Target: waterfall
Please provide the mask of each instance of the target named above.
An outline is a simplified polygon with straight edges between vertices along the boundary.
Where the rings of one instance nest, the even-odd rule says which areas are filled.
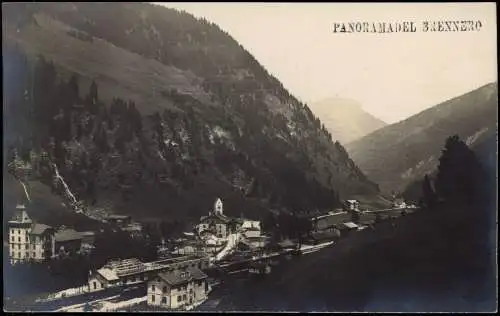
[[[59,173],[57,166],[54,163],[52,164],[55,171],[56,178],[63,184],[66,194],[71,200],[74,206],[75,205],[77,204],[77,201],[75,197],[62,177]]]
[[[24,182],[20,180],[19,180],[22,185],[24,189],[25,194],[28,201],[31,202],[31,200],[27,190],[27,188]]]

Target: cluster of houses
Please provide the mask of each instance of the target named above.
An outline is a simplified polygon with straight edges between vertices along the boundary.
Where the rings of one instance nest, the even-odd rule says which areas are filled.
[[[87,291],[94,292],[136,284],[146,284],[147,304],[153,307],[172,309],[189,309],[205,301],[211,289],[206,272],[214,260],[218,260],[224,255],[244,249],[252,251],[261,249],[269,242],[268,237],[262,234],[260,221],[243,218],[234,218],[224,215],[222,199],[216,199],[213,209],[206,216],[202,216],[192,233],[187,233],[174,250],[167,253],[158,260],[150,262],[143,262],[137,259],[113,260],[100,268],[89,272]],[[28,215],[23,205],[17,205],[15,217],[9,222],[9,235],[10,257],[12,263],[34,260],[39,262],[62,253],[75,253],[92,246],[93,232],[77,232],[73,229],[63,228],[55,229],[47,225],[34,223]],[[357,230],[361,230],[373,222],[373,213],[360,211],[358,200],[349,200],[344,203],[344,208],[311,218],[313,225],[313,238],[322,234],[338,236]],[[105,220],[110,224],[128,231],[132,234],[141,234],[141,227],[133,223],[130,216],[120,215],[111,215]],[[294,245],[279,245],[285,249]]]
[[[223,204],[221,199],[216,199],[213,210],[206,216],[202,216],[193,233],[186,233],[176,249],[157,261],[149,262],[142,262],[137,259],[129,259],[117,261],[111,261],[101,268],[89,273],[88,288],[91,292],[104,290],[110,288],[141,283],[147,283],[147,305],[154,307],[172,309],[189,309],[205,301],[211,288],[207,276],[204,271],[209,268],[217,254],[227,247],[229,239],[236,234],[241,234],[241,241],[261,247],[264,238],[261,234],[260,222],[242,218],[231,218],[223,214]],[[122,217],[116,217],[123,225],[127,225],[128,218]]]
[[[312,239],[318,240],[325,239],[334,239],[351,234],[354,231],[359,231],[369,227],[379,220],[394,218],[400,216],[402,212],[410,212],[417,207],[413,205],[407,205],[403,199],[398,199],[393,202],[393,208],[384,210],[370,211],[361,211],[359,201],[355,200],[348,200],[343,203],[343,207],[325,214],[311,218],[313,226]]]
[[[268,237],[262,235],[261,226],[260,221],[243,218],[233,218],[226,216],[223,212],[223,204],[221,199],[216,199],[213,210],[209,212],[207,216],[202,216],[199,222],[194,229],[194,233],[184,233],[185,237],[180,241],[174,253],[186,255],[188,254],[209,255],[214,255],[222,250],[226,246],[229,241],[230,236],[238,233],[242,237],[237,240],[254,248],[263,246],[268,242]]]

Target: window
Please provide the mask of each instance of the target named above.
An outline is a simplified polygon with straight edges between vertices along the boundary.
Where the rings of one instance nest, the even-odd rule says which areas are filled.
[[[16,241],[15,240],[14,236],[12,236],[11,239],[12,242]]]
[[[163,296],[165,297],[162,297],[162,304],[167,304],[167,297]]]
[[[29,239],[27,235],[26,238],[26,242],[29,242]]]
[[[25,255],[26,258],[30,257],[29,256],[29,252],[26,252]]]
[[[97,289],[97,285],[95,280],[93,283],[93,286],[94,290]]]
[[[36,253],[34,251],[33,253],[33,257],[35,258],[36,257]]]
[[[187,298],[186,294],[184,294],[182,299],[184,300],[188,299]]]
[[[177,298],[179,303],[180,302],[182,301],[182,296],[179,295]]]
[[[166,293],[167,292],[167,288],[165,285],[162,290],[163,293]]]
[[[156,285],[152,284],[152,288],[151,286],[153,293],[155,290],[155,286]]]
[[[21,237],[19,235],[18,240],[18,242],[21,242]]]
[[[155,295],[152,295],[151,299],[153,303],[154,301],[155,303]]]
[[[25,244],[25,249],[28,250],[29,249],[29,245],[27,244]]]

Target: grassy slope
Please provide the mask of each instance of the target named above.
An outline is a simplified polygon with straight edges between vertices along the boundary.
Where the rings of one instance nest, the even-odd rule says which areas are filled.
[[[81,80],[80,94],[86,94],[93,78],[99,85],[100,98],[108,102],[114,97],[119,96],[124,99],[131,99],[141,106],[141,112],[148,114],[163,108],[175,107],[171,100],[162,96],[162,92],[168,89],[177,89],[179,92],[189,94],[205,104],[211,104],[209,97],[198,84],[199,79],[190,72],[180,70],[174,67],[165,65],[155,60],[149,59],[115,46],[106,41],[95,38],[92,42],[80,40],[67,34],[70,27],[43,14],[35,14],[37,24],[30,24],[19,30],[10,29],[6,30],[7,38],[16,41],[30,56],[42,55],[48,60],[53,61],[63,74],[76,73],[80,75]]]

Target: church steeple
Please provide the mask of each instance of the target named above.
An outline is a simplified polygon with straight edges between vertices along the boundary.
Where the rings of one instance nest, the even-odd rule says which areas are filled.
[[[223,204],[220,198],[218,198],[215,202],[214,208],[214,212],[215,214],[219,214],[222,215],[223,213]]]

